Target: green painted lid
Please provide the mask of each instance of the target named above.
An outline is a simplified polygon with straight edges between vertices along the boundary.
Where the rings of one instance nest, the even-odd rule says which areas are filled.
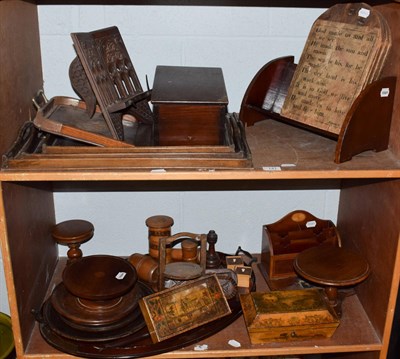
[[[11,318],[7,315],[5,314],[0,312],[0,359],[8,358],[6,357],[13,351],[14,347],[14,341],[11,323]]]

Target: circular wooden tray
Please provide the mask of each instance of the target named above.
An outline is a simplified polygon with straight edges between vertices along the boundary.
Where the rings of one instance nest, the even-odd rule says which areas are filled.
[[[63,282],[68,291],[77,297],[90,300],[99,301],[113,299],[120,297],[129,291],[133,287],[137,280],[137,274],[135,268],[126,260],[116,256],[106,255],[94,255],[76,259],[67,265],[63,273]]]

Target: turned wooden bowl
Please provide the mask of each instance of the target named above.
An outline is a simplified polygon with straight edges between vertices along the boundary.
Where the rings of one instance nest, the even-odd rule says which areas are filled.
[[[63,282],[68,291],[80,299],[94,301],[105,301],[115,299],[121,297],[134,287],[137,281],[137,274],[135,268],[126,260],[116,256],[106,255],[93,255],[80,258],[73,261],[63,270]]]

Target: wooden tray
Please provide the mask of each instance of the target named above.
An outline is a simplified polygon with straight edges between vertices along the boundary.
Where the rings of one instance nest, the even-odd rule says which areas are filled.
[[[33,170],[38,171],[92,169],[116,169],[123,170],[139,168],[145,168],[149,169],[158,168],[167,169],[171,168],[224,169],[247,168],[252,167],[251,153],[245,137],[245,130],[236,113],[226,115],[224,124],[225,144],[218,146],[147,146],[143,145],[126,148],[116,147],[107,147],[85,146],[75,142],[67,142],[64,138],[40,131],[29,122],[22,127],[16,141],[10,149],[3,157],[2,168],[7,169],[28,171]],[[136,138],[142,142],[142,136],[137,135]]]
[[[40,326],[40,331],[43,337],[50,345],[63,352],[80,357],[105,359],[108,358],[137,358],[151,356],[179,349],[186,346],[196,343],[220,331],[232,323],[243,314],[239,300],[234,299],[228,301],[231,310],[231,314],[222,318],[189,331],[167,340],[157,343],[153,343],[149,333],[147,327],[140,330],[126,337],[105,342],[89,341],[81,341],[67,338],[52,330],[48,323],[43,320],[39,322]]]
[[[132,147],[135,143],[135,138],[128,138],[124,141],[113,139],[110,131],[98,106],[93,116],[89,117],[86,103],[77,99],[62,96],[58,96],[49,100],[46,104],[39,108],[33,122],[38,129],[57,135],[62,136],[88,144],[104,147]]]

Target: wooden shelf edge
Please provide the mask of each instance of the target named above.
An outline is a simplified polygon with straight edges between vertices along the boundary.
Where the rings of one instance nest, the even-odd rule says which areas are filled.
[[[111,5],[175,5],[198,6],[230,6],[253,7],[322,7],[320,6],[327,7],[332,6],[341,1],[335,0],[326,0],[322,2],[317,0],[304,0],[300,1],[292,0],[271,0],[267,1],[263,0],[196,0],[119,0],[115,1],[103,0],[38,0],[34,2],[39,5]],[[374,0],[369,2],[373,5],[389,3],[391,0]],[[355,1],[345,1],[348,2],[357,2]]]
[[[174,170],[156,171],[106,171],[42,172],[0,172],[0,181],[91,181],[161,181],[202,180],[206,181],[213,180],[280,180],[291,179],[295,180],[308,179],[365,179],[370,178],[383,179],[400,178],[400,169],[388,169],[378,170],[374,169],[368,170],[306,170],[302,171],[298,170],[279,170],[266,168],[265,170],[232,170],[220,171],[208,170],[178,171]]]

